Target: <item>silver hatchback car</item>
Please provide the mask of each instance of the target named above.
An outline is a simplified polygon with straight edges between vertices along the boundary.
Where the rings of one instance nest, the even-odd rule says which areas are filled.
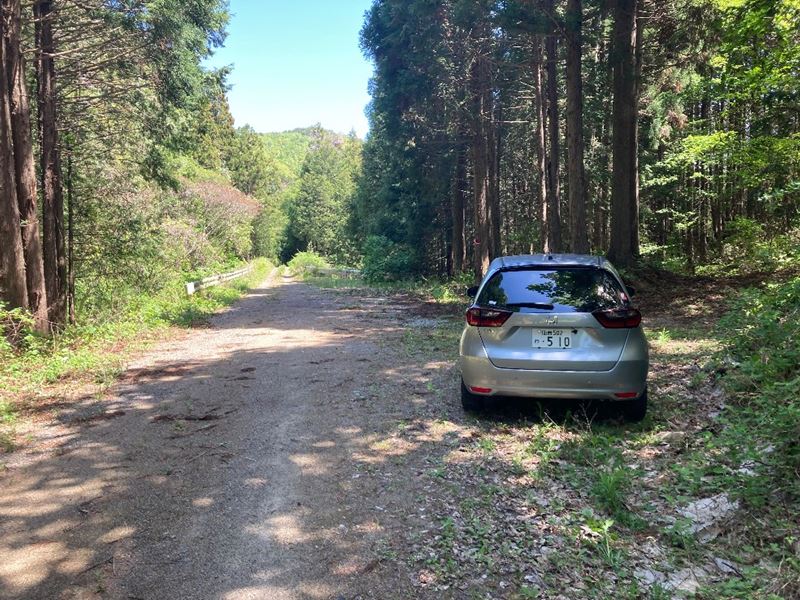
[[[512,396],[545,399],[588,399],[616,401],[628,420],[638,421],[644,418],[647,408],[648,346],[641,327],[641,314],[631,303],[629,291],[610,262],[601,256],[553,254],[509,256],[495,259],[481,283],[467,292],[475,299],[466,314],[466,324],[460,342],[461,393],[463,407],[468,410],[480,410],[487,396]]]

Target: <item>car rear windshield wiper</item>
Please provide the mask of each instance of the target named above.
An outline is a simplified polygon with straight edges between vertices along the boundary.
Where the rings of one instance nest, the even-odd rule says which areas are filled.
[[[506,303],[504,306],[512,308],[532,308],[546,310],[553,310],[555,305],[546,303],[524,302],[518,302],[516,303]]]

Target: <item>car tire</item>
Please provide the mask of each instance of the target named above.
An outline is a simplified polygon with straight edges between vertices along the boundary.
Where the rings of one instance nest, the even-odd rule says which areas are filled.
[[[483,397],[470,392],[462,380],[461,385],[461,402],[464,410],[470,412],[481,412],[484,408],[484,399]]]
[[[625,401],[622,407],[622,415],[626,421],[638,423],[645,419],[648,406],[648,392],[646,387],[645,390],[640,397],[633,400]]]

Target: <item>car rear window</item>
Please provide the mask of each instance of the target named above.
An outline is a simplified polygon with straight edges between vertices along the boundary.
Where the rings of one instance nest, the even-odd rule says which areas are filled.
[[[483,288],[476,302],[481,306],[502,307],[523,312],[591,312],[595,310],[620,307],[627,301],[627,297],[614,277],[606,271],[598,268],[533,269],[501,271],[494,274]]]

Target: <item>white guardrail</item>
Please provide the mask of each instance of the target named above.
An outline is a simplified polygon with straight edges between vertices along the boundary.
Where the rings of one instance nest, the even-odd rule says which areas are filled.
[[[197,281],[188,282],[186,285],[186,290],[188,295],[192,295],[197,291],[206,288],[215,286],[242,276],[252,271],[253,267],[252,265],[248,265],[248,266],[238,270],[227,273],[210,276]]]

